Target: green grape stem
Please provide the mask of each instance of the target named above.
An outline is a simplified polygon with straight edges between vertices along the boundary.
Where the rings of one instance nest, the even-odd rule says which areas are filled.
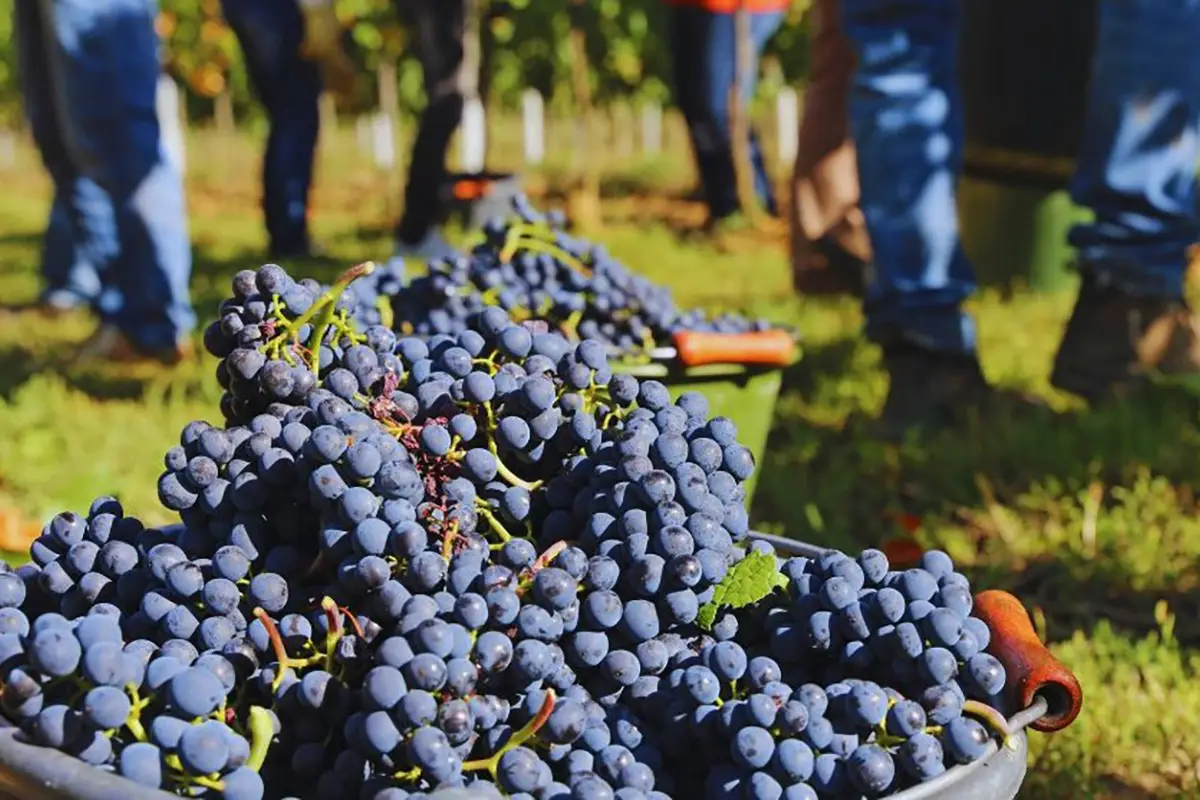
[[[331,671],[335,656],[337,643],[341,637],[343,629],[341,615],[336,603],[332,598],[326,596],[321,599],[321,608],[328,622],[329,630],[326,636],[326,671]]]
[[[537,735],[548,719],[553,711],[556,703],[556,693],[551,689],[547,689],[545,701],[535,717],[525,726],[513,734],[501,749],[490,757],[464,762],[462,768],[464,772],[485,770],[494,778],[501,758],[505,753],[522,745]]]
[[[131,698],[131,707],[125,725],[139,742],[146,742],[148,737],[140,719],[140,712],[149,704],[149,699],[142,699],[136,685],[131,683],[125,687]]]
[[[1006,719],[1000,711],[991,706],[976,700],[966,700],[963,704],[963,713],[978,718],[980,722],[994,734],[998,735],[1007,746],[1011,746],[1011,737]]]
[[[260,706],[252,706],[249,713],[250,753],[246,765],[255,772],[259,772],[264,764],[269,748],[274,737],[274,727],[268,710]]]
[[[491,528],[500,538],[503,543],[513,538],[513,537],[490,509],[485,502],[477,499],[475,507],[478,514],[486,520]]]
[[[256,607],[252,613],[264,626],[267,631],[277,662],[277,673],[272,682],[272,691],[276,692],[282,684],[286,673],[289,669],[297,670],[325,661],[327,657],[319,654],[309,659],[300,659],[289,657],[281,635],[276,624],[261,607]]]

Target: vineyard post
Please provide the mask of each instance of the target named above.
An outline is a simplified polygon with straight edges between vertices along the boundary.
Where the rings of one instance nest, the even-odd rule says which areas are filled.
[[[641,135],[643,152],[652,155],[660,153],[663,145],[663,110],[661,105],[654,101],[648,101],[642,106]]]
[[[757,222],[759,212],[755,195],[750,143],[750,129],[748,109],[744,105],[742,88],[748,80],[753,64],[753,49],[750,13],[744,0],[740,0],[734,13],[735,41],[735,65],[733,82],[730,88],[730,134],[738,200],[743,212],[751,223]]]
[[[545,154],[545,124],[544,101],[540,92],[533,88],[524,90],[522,97],[523,141],[524,160],[528,166],[538,166],[543,162]]]
[[[460,168],[467,173],[482,172],[486,163],[488,142],[486,114],[481,98],[480,85],[482,50],[482,34],[481,3],[477,0],[466,0],[464,11],[463,57],[458,78],[460,90],[464,100],[462,119],[459,133],[460,139]]]
[[[797,156],[799,143],[799,110],[798,95],[792,87],[783,87],[777,98],[776,108],[778,143],[778,152],[780,164],[790,170],[790,166]]]

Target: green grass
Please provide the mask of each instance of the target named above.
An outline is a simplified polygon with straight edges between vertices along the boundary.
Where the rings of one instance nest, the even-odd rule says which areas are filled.
[[[1077,671],[1088,697],[1077,725],[1052,737],[1034,736],[1031,771],[1022,798],[1200,797],[1200,595],[1197,591],[1200,538],[1194,487],[1200,482],[1195,402],[1164,394],[1091,413],[1047,388],[1046,375],[1071,298],[1017,295],[1010,303],[988,293],[976,300],[985,370],[993,381],[1046,396],[1053,409],[979,420],[964,431],[888,449],[868,439],[865,423],[877,412],[886,386],[875,349],[861,342],[854,303],[800,301],[791,294],[781,236],[744,241],[728,253],[675,234],[691,210],[656,191],[653,196],[609,201],[610,224],[601,237],[621,259],[674,288],[682,303],[747,307],[802,328],[806,358],[786,374],[752,515],[758,528],[828,545],[851,548],[876,544],[896,534],[895,512],[916,516],[920,543],[944,547],[966,566],[977,586],[1006,587],[1023,597],[1056,653]],[[154,487],[164,453],[190,418],[216,419],[217,391],[209,358],[168,373],[70,366],[69,354],[91,325],[83,317],[51,322],[23,316],[0,318],[0,511],[40,520],[63,508],[83,508],[96,493],[117,492],[131,511],[161,522]],[[242,146],[226,161],[196,156],[191,198],[196,256],[195,297],[202,316],[210,316],[233,270],[257,263],[263,240],[255,209],[253,154]],[[317,229],[337,261],[303,266],[318,278],[360,258],[386,256],[391,184],[358,163],[324,167],[325,180],[316,209]],[[49,193],[30,155],[28,167],[3,177],[6,190],[0,197],[0,296],[7,301],[31,298],[37,290],[37,249]],[[679,184],[681,170],[643,167],[613,180],[616,185]]]

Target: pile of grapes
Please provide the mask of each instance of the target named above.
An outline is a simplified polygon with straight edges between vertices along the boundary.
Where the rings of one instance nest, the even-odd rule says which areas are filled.
[[[219,363],[224,423],[191,422],[165,456],[158,495],[179,523],[147,528],[110,497],[53,518],[30,548],[31,563],[0,571],[0,710],[28,739],[140,784],[191,797],[399,800],[464,786],[476,796],[547,800],[661,800],[665,798],[858,798],[890,795],[985,755],[997,733],[1005,669],[988,653],[989,629],[972,614],[972,590],[943,553],[927,552],[919,569],[894,570],[880,551],[786,558],[750,536],[743,484],[755,467],[729,419],[710,416],[703,396],[688,393],[672,402],[664,385],[613,372],[601,341],[572,342],[536,322],[515,323],[497,306],[469,313],[457,334],[399,338],[387,325],[359,326],[345,293],[370,267],[352,269],[328,290],[272,265],[240,273],[204,339]]]
[[[677,308],[669,290],[629,270],[601,246],[565,232],[561,217],[536,211],[525,198],[516,198],[512,220],[497,219],[484,227],[484,241],[460,259],[430,263],[428,274],[416,278],[390,297],[394,319],[401,322],[404,331],[424,336],[459,333],[469,328],[471,316],[489,305],[501,307],[516,321],[535,317],[573,341],[595,339],[623,355],[636,355],[658,346],[670,346],[672,334],[681,331],[736,333],[770,330],[770,322],[727,313],[709,319],[702,311]],[[373,319],[379,312],[367,309],[363,321]],[[368,309],[379,307],[373,300],[365,304]],[[362,290],[353,300],[358,306]]]

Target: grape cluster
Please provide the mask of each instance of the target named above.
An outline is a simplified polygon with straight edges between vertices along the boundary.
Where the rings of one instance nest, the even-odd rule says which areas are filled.
[[[363,312],[352,298],[343,298],[352,282],[376,273],[373,263],[361,265],[345,272],[333,287],[326,289],[312,279],[294,280],[282,267],[269,264],[258,269],[238,271],[232,282],[232,296],[221,303],[217,318],[204,332],[205,349],[218,358],[217,379],[222,388],[221,411],[229,422],[245,423],[275,402],[301,406],[319,385],[341,396],[352,397],[378,384],[399,365],[392,354],[396,336],[384,325],[359,328],[351,317],[351,311]]]
[[[971,616],[971,589],[943,553],[927,553],[919,569],[895,571],[878,552],[788,559],[749,535],[744,486],[755,465],[730,419],[711,416],[705,398],[615,372],[605,342],[576,341],[493,305],[464,311],[463,326],[398,335],[368,313],[384,284],[354,289],[369,268],[353,270],[328,290],[269,266],[239,274],[207,343],[222,360],[225,427],[193,421],[165,456],[158,497],[178,523],[146,528],[110,497],[98,498],[86,515],[58,514],[30,547],[31,563],[0,571],[0,711],[36,741],[139,783],[192,797],[402,800],[463,786],[480,796],[546,800],[664,800],[670,797],[881,797],[986,754],[997,728],[1004,669],[987,653],[988,627]],[[729,600],[755,569],[766,586],[752,599]],[[283,392],[273,374],[285,370],[293,383]]]
[[[727,313],[711,318],[699,309],[683,310],[676,307],[669,290],[630,271],[600,246],[566,233],[556,219],[536,212],[525,198],[515,200],[513,219],[490,222],[484,229],[485,239],[468,256],[432,263],[428,274],[414,279],[392,299],[396,317],[406,329],[423,336],[457,333],[467,327],[470,316],[488,305],[499,306],[515,318],[539,318],[573,339],[594,339],[626,355],[668,343],[677,331],[707,331],[729,333],[769,330],[770,323]]]
[[[921,568],[892,572],[884,554],[870,549],[855,559],[834,551],[818,559],[792,558],[779,563],[789,587],[752,608],[724,614],[711,632],[676,650],[665,673],[640,687],[631,702],[651,719],[665,719],[661,737],[680,766],[700,753],[715,767],[706,774],[680,772],[691,780],[683,796],[768,798],[881,797],[937,777],[953,765],[969,763],[986,755],[996,733],[1003,735],[1003,665],[983,651],[991,637],[986,624],[970,615],[970,589],[943,552],[926,552]]]

